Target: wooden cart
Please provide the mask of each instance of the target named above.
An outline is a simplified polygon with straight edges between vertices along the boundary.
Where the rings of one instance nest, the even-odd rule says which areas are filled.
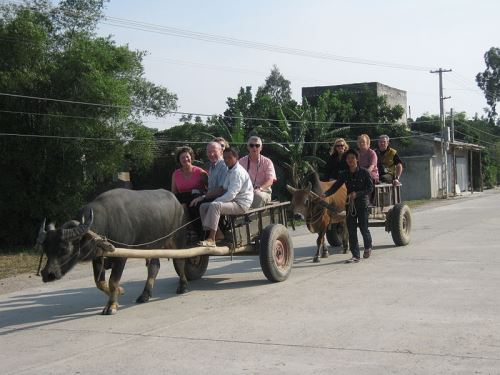
[[[223,242],[218,242],[216,247],[195,247],[183,249],[136,249],[116,248],[112,251],[105,252],[103,256],[116,257],[139,258],[186,258],[185,267],[186,276],[188,280],[195,280],[201,278],[206,272],[210,256],[232,255],[258,255],[263,273],[269,281],[278,282],[286,280],[290,274],[294,259],[294,250],[291,237],[288,231],[287,210],[291,202],[273,202],[264,207],[252,209],[241,215],[228,215],[221,218],[221,225],[225,238]],[[178,275],[180,270],[176,269]]]
[[[396,246],[405,246],[410,242],[411,236],[411,223],[412,221],[410,208],[401,201],[401,186],[394,186],[390,184],[383,183],[375,185],[373,202],[369,207],[369,227],[384,227],[386,231],[391,233],[394,242]],[[330,245],[335,247],[341,245],[341,234],[342,226],[333,224],[327,232],[327,239]]]

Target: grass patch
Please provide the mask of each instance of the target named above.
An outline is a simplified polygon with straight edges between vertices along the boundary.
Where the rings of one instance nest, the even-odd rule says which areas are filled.
[[[39,258],[40,254],[31,249],[18,249],[16,250],[2,250],[0,253],[0,279],[24,273],[30,273],[35,274],[38,266]]]

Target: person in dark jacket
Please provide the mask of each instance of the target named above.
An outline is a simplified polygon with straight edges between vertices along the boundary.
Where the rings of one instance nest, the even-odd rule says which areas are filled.
[[[350,148],[344,138],[339,138],[335,140],[334,145],[329,158],[326,163],[324,177],[328,181],[337,180],[340,172],[348,169],[344,156],[345,152]]]
[[[359,156],[356,150],[350,149],[345,154],[348,170],[341,172],[338,178],[331,188],[324,193],[325,197],[333,194],[344,184],[346,185],[348,197],[348,204],[346,208],[346,220],[349,236],[349,244],[351,251],[353,257],[345,263],[355,263],[360,261],[360,252],[357,234],[357,227],[359,226],[364,242],[364,258],[369,258],[372,250],[372,241],[371,234],[368,228],[368,211],[369,199],[374,187],[372,178],[367,170],[358,166]]]

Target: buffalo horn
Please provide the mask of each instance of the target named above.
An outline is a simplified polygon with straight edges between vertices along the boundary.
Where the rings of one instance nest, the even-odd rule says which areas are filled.
[[[90,228],[92,224],[93,220],[93,213],[92,209],[88,209],[88,217],[82,217],[81,223],[77,226],[73,228],[66,229],[62,229],[62,239],[67,240],[73,240],[80,237],[87,232]]]
[[[295,193],[297,189],[296,189],[291,186],[287,184],[286,187],[289,192],[293,194],[294,193]]]
[[[44,241],[47,233],[45,227],[46,219],[45,217],[40,227],[37,238],[36,243],[41,245]]]

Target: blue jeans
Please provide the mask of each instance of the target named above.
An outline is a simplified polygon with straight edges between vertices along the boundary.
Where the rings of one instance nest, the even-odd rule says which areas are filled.
[[[357,229],[358,225],[362,235],[365,249],[372,249],[372,241],[371,234],[368,228],[368,201],[364,197],[356,198],[354,204],[356,211],[354,217],[350,211],[347,205],[346,210],[347,216],[346,221],[349,237],[349,245],[353,257],[360,258],[360,252],[357,234]]]

